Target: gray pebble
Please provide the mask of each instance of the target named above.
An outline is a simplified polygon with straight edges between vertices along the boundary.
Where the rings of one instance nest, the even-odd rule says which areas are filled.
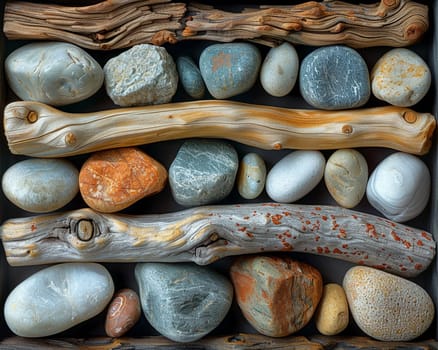
[[[149,323],[162,335],[177,342],[189,342],[198,340],[216,328],[222,321],[228,312],[233,298],[233,288],[230,282],[223,276],[210,269],[192,264],[140,263],[135,267],[135,277],[138,284],[142,308],[145,316]]]
[[[238,158],[237,153],[233,147],[227,143],[221,141],[207,140],[187,140],[180,148],[176,156],[169,169],[169,181],[173,196],[176,202],[182,205],[189,206],[203,205],[224,199],[232,191],[238,168]]]
[[[205,92],[205,86],[200,70],[191,58],[187,56],[182,56],[177,58],[177,67],[179,74],[180,81],[186,93],[195,99],[200,99],[204,96]]]
[[[299,78],[300,90],[303,97],[310,105],[317,108],[330,110],[356,108],[365,104],[368,100],[371,94],[369,72],[366,63],[359,53],[351,48],[343,46],[330,46],[317,49],[305,57],[300,68]]]

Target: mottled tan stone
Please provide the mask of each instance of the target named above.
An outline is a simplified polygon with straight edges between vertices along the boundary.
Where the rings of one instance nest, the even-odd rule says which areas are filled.
[[[236,300],[243,314],[248,321],[256,330],[265,335],[275,337],[287,336],[303,328],[311,319],[322,295],[323,285],[322,277],[318,270],[307,264],[284,257],[284,258],[268,256],[245,256],[236,260],[231,267],[231,277],[235,290]]]

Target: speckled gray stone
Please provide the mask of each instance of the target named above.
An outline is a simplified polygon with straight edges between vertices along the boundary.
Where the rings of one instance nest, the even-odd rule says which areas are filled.
[[[223,276],[208,268],[186,263],[182,264],[150,263],[140,263],[135,267],[135,277],[138,284],[142,308],[145,316],[149,323],[162,335],[177,342],[189,342],[198,340],[216,328],[222,321],[228,312],[233,298],[233,288],[231,282]]]
[[[232,191],[238,168],[238,158],[237,153],[231,145],[223,141],[207,140],[187,140],[180,148],[176,156],[169,169],[169,181],[172,193],[176,202],[182,205],[189,206],[201,205],[215,202],[223,199]]]
[[[179,74],[179,78],[182,85],[186,93],[190,96],[195,99],[200,99],[204,96],[205,92],[205,85],[201,73],[199,69],[195,63],[190,57],[186,56],[182,56],[177,58],[177,69]]]
[[[331,110],[355,108],[362,106],[368,101],[371,93],[369,73],[366,63],[362,57],[358,52],[351,48],[343,46],[329,46],[317,49],[305,57],[301,65],[299,76],[300,91],[304,99],[311,105],[316,108]]]
[[[262,62],[260,52],[256,46],[248,43],[229,43],[225,44],[215,44],[208,47],[200,54],[199,67],[203,78],[208,90],[212,96],[218,99],[224,99],[246,92],[253,86],[257,79],[259,70]]]

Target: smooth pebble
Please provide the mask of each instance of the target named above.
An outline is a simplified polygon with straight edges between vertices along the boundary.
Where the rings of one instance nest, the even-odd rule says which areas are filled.
[[[395,106],[406,107],[412,106],[418,103],[427,93],[430,87],[432,79],[431,71],[425,61],[417,54],[413,51],[405,48],[397,48],[389,51],[382,56],[375,64],[371,72],[371,81],[372,91],[375,97]]]
[[[425,163],[418,157],[407,153],[397,152],[388,156],[379,163],[371,174],[367,186],[366,193],[368,200],[372,206],[389,219],[398,222],[404,222],[412,219],[418,216],[425,208],[430,197],[431,181],[430,173]]]
[[[258,49],[255,45],[248,43],[227,43],[225,44],[217,44],[211,45],[204,49],[200,56],[199,63],[199,67],[203,78],[209,92],[215,99],[225,99],[245,92],[252,88],[257,79],[261,63],[261,55]]]
[[[336,151],[328,158],[325,169],[324,176],[325,183],[328,190],[331,195],[340,206],[347,208],[352,208],[360,203],[365,193],[368,179],[368,168],[367,161],[361,153],[353,149],[342,149]]]
[[[241,196],[246,199],[254,199],[258,197],[262,192],[264,188],[266,179],[266,174],[267,172],[265,163],[262,157],[255,153],[249,153],[244,156],[240,162],[237,177],[237,183],[238,191]]]
[[[323,177],[325,165],[325,159],[323,155],[320,151],[304,150],[299,150],[288,154],[275,164],[268,173],[266,180],[266,191],[269,197],[276,202],[287,203],[293,202],[299,200],[316,187]]]
[[[110,274],[102,265],[94,263],[66,263],[52,266],[39,271],[26,279],[14,288],[7,298],[4,307],[4,314],[7,325],[16,335],[24,337],[44,337],[59,333],[91,318],[103,311],[111,299],[114,292],[114,285]]]
[[[186,263],[177,264],[155,263],[143,263],[137,265],[135,269],[135,277],[139,286],[141,303],[144,314],[149,323],[162,335],[177,342],[190,342],[198,340],[216,328],[226,316],[233,300],[233,287],[229,280],[220,274],[208,268]]]
[[[297,79],[299,68],[299,58],[295,48],[290,44],[285,42],[278,46],[270,49],[262,64],[260,72],[260,81],[262,86],[266,92],[273,96],[282,97],[290,93],[295,85]]]
[[[78,171],[74,165],[69,161],[61,159],[43,159],[33,158],[18,162],[7,169],[2,178],[2,188],[5,195],[10,201],[18,207],[24,210],[35,213],[44,213],[57,210],[65,206],[76,196],[79,191],[78,180]]]
[[[368,100],[371,93],[369,73],[367,65],[365,61],[357,51],[349,47],[336,45],[319,48],[307,55],[303,60],[300,69],[299,78],[300,90],[303,98],[313,107],[322,109],[331,110],[356,108],[365,104]]]
[[[201,73],[199,69],[195,63],[190,57],[186,56],[179,56],[176,62],[179,75],[179,79],[186,93],[190,96],[195,99],[200,99],[204,97],[205,91],[205,84],[202,77]]]
[[[382,341],[410,341],[422,335],[429,327],[434,319],[435,307],[432,299],[422,287],[411,281],[392,274],[369,267],[357,266],[348,270],[344,278],[343,283],[351,313],[357,325],[369,336]]]

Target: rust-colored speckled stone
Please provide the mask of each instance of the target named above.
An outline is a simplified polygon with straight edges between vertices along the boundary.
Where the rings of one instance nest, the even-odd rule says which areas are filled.
[[[130,289],[122,289],[116,293],[108,308],[105,324],[105,330],[107,335],[111,337],[119,337],[123,335],[135,325],[141,316],[141,309],[139,297],[136,292]]]
[[[323,285],[321,274],[313,267],[307,264],[295,261],[289,258],[284,258],[265,256],[246,256],[236,260],[231,267],[231,277],[235,290],[236,299],[246,319],[256,330],[265,335],[275,337],[287,336],[303,328],[311,319],[316,309],[322,295]]]
[[[107,213],[119,211],[126,208],[135,202],[145,197],[160,192],[165,186],[167,179],[167,171],[164,166],[137,148],[120,148],[94,153],[84,164],[81,169],[79,176],[79,186],[82,197],[89,207],[98,211]]]

